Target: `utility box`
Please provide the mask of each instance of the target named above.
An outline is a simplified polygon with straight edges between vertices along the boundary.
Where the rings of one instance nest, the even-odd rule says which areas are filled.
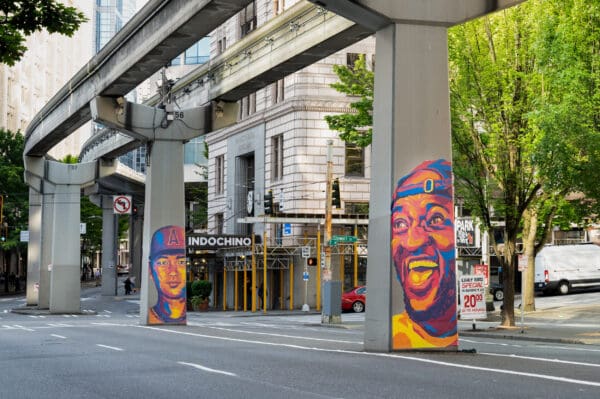
[[[337,324],[341,324],[341,306],[342,286],[341,281],[326,281],[323,285],[323,300],[322,323]]]

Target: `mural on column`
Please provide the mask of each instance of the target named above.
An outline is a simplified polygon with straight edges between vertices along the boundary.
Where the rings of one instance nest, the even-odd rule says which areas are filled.
[[[404,300],[404,309],[401,303],[393,303],[392,330],[392,349],[440,348],[458,346],[456,299],[455,252],[452,169],[450,162],[441,159],[433,161],[425,161],[399,180],[393,195],[391,212],[392,236],[391,248],[395,268],[400,287],[394,287],[393,292],[401,287]]]
[[[180,226],[165,226],[154,232],[151,242],[149,264],[151,276],[157,291],[158,297],[156,304],[148,309],[148,324],[186,324],[186,256],[185,233],[184,228]]]

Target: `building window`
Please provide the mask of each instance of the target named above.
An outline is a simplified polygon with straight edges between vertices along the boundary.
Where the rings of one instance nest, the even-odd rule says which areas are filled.
[[[273,5],[273,14],[276,15],[277,15],[284,11],[285,5],[285,0],[274,0]]]
[[[271,88],[271,92],[272,104],[274,104],[279,103],[283,101],[285,97],[284,86],[284,79],[281,79],[272,84]]]
[[[364,177],[364,148],[350,143],[345,143],[345,176],[350,177]]]
[[[347,53],[347,67],[351,69],[354,69],[355,64],[358,59],[362,56],[364,57],[365,56],[364,54],[356,53]]]
[[[226,37],[223,37],[217,41],[217,52],[218,54],[222,54],[226,49],[227,48],[227,44]]]
[[[210,37],[205,37],[186,50],[184,54],[185,63],[186,65],[201,64],[208,62],[210,55]]]
[[[222,155],[215,158],[216,165],[215,166],[215,191],[218,196],[224,193],[224,156]]]
[[[355,215],[368,215],[369,213],[369,203],[367,202],[350,202],[346,201],[345,204],[344,202],[346,214]]]
[[[283,134],[272,137],[272,168],[271,181],[276,181],[282,179],[283,175]]]
[[[205,154],[205,144],[204,139],[202,136],[191,140],[184,145],[184,164],[207,165]]]
[[[224,230],[224,216],[222,213],[219,213],[215,214],[215,233],[218,235],[222,235]]]
[[[245,9],[241,11],[240,15],[241,37],[244,37],[255,29],[257,24],[256,9],[256,1],[251,2]]]
[[[170,66],[174,66],[181,65],[181,54],[170,61]]]
[[[253,93],[239,100],[239,111],[238,120],[241,120],[255,113],[256,113],[256,93]]]

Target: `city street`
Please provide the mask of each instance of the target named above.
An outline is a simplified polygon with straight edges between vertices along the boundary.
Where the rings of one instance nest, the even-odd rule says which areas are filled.
[[[572,345],[548,342],[506,340],[485,336],[461,336],[459,353],[363,353],[364,314],[344,313],[342,329],[321,327],[319,314],[293,313],[270,315],[230,312],[189,313],[187,326],[169,327],[151,327],[139,325],[137,297],[101,297],[97,287],[82,291],[82,308],[87,311],[80,315],[27,315],[11,313],[10,309],[23,306],[24,297],[0,297],[0,362],[3,372],[0,377],[4,397],[17,398],[47,397],[86,398],[206,398],[211,397],[234,398],[317,398],[363,397],[370,398],[462,398],[466,397],[513,398],[596,398],[600,396],[600,345]],[[565,296],[567,302],[578,297],[585,302],[597,300],[600,293]],[[554,304],[557,297],[549,297]]]

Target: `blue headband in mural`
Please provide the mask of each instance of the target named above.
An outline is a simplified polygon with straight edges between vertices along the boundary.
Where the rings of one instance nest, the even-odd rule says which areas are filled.
[[[432,161],[426,161],[422,163],[415,168],[408,174],[400,179],[397,184],[392,204],[397,200],[405,197],[420,194],[442,195],[451,199],[453,195],[452,176],[452,170],[450,162],[440,159]],[[439,179],[427,178],[420,182],[412,184],[403,184],[418,172],[431,171],[438,175]]]

